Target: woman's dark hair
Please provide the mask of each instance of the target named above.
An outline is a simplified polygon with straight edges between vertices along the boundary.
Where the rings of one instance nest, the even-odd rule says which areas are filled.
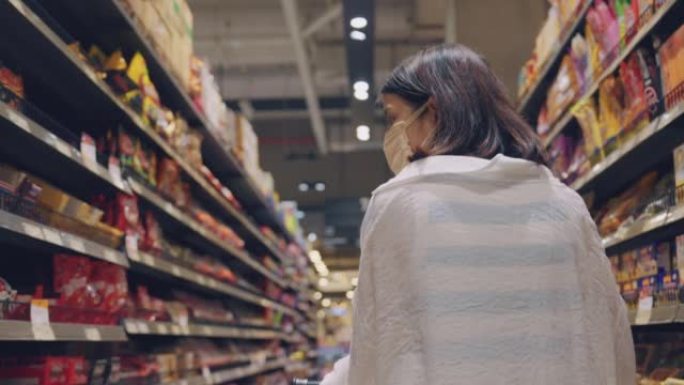
[[[445,44],[424,49],[401,63],[393,72],[381,90],[382,94],[396,94],[417,108],[433,97],[437,116],[437,127],[423,147],[424,154],[416,154],[415,159],[432,155],[464,155],[490,159],[498,154],[529,160],[541,164],[547,164],[545,152],[538,136],[515,110],[506,94],[506,88],[482,57],[463,45]]]

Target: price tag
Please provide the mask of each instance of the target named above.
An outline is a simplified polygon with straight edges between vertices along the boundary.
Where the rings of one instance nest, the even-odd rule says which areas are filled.
[[[140,256],[138,252],[138,240],[137,236],[131,235],[126,235],[125,242],[126,253],[130,259],[136,261],[140,261]]]
[[[127,321],[126,322],[126,330],[131,334],[135,334],[139,333],[139,330],[138,326],[135,322]]]
[[[108,171],[112,181],[117,188],[124,190],[125,188],[123,181],[122,176],[119,159],[110,155],[108,162]]]
[[[206,382],[211,384],[213,379],[209,367],[205,366],[203,366],[202,369],[202,375]]]
[[[43,236],[43,232],[40,226],[27,222],[23,222],[22,225],[25,234],[38,239],[44,239]]]
[[[213,336],[214,334],[214,333],[213,329],[207,326],[203,326],[202,329],[202,334],[209,336]]]
[[[31,133],[31,129],[29,124],[27,120],[16,112],[10,108],[6,109],[9,120],[11,121],[17,126],[29,133]]]
[[[158,324],[157,327],[157,332],[164,335],[169,333],[169,331],[167,325],[163,324]]]
[[[150,255],[145,253],[141,253],[142,262],[147,265],[150,266],[154,267],[156,266],[156,262],[154,257]]]
[[[62,238],[59,232],[45,227],[41,230],[43,230],[44,239],[49,242],[55,244],[59,246],[63,246]]]
[[[91,169],[97,169],[97,158],[96,153],[95,142],[93,138],[89,135],[85,133],[82,133],[81,138],[81,143],[80,148],[83,161],[86,166]]]
[[[49,305],[48,300],[42,299],[35,299],[31,301],[30,313],[33,335],[36,340],[47,341],[51,341],[56,339],[54,332],[51,327],[49,317]]]
[[[635,324],[638,325],[645,325],[649,323],[651,318],[653,306],[654,301],[652,295],[647,297],[639,299],[638,307],[636,315]]]
[[[119,257],[118,258],[118,253],[111,249],[105,248],[103,252],[103,256],[106,261],[113,263],[118,263]]]
[[[174,265],[171,267],[171,271],[174,276],[180,277],[181,275],[181,271],[179,267]]]
[[[85,246],[83,240],[80,240],[82,239],[71,236],[67,239],[67,243],[70,248],[80,253],[85,253]]]
[[[181,323],[180,325],[181,333],[184,335],[188,335],[190,334],[190,330],[186,319],[185,323]]]
[[[145,322],[141,322],[143,321],[139,322],[138,323],[138,329],[141,334],[149,334],[150,330],[149,325]]]
[[[181,333],[181,329],[179,325],[174,325],[176,324],[172,325],[171,326],[171,334],[176,335],[180,335]]]
[[[88,341],[101,341],[102,339],[100,331],[98,328],[90,327],[88,327],[84,329],[85,336]]]

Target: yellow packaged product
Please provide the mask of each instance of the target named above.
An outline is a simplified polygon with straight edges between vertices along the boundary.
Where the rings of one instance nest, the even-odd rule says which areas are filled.
[[[619,146],[619,136],[622,131],[622,116],[624,109],[622,101],[624,92],[621,81],[616,76],[609,76],[599,85],[599,106],[600,126],[602,130],[601,136],[604,142],[604,153],[608,155]]]
[[[572,108],[571,112],[578,122],[582,130],[584,141],[585,153],[592,165],[598,163],[604,158],[603,147],[604,142],[601,135],[601,130],[599,120],[597,115],[595,101],[591,98],[585,98],[576,103]]]

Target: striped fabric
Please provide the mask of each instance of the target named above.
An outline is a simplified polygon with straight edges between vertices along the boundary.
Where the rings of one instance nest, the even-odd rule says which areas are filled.
[[[396,177],[375,191],[362,228],[362,250],[359,283],[356,295],[349,385],[401,385],[494,384],[521,385],[633,385],[635,372],[633,347],[624,305],[617,291],[595,227],[582,201],[575,193],[556,180],[547,169],[526,161],[499,156],[491,160],[451,156],[435,156],[412,163]]]

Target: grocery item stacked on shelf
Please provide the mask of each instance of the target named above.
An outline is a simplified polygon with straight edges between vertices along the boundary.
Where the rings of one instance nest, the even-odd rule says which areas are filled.
[[[310,299],[299,292],[307,284],[307,258],[295,235],[285,228],[283,214],[276,213],[272,179],[258,164],[258,140],[245,118],[228,110],[217,93],[203,92],[203,87],[217,91],[206,65],[192,56],[192,15],[184,1],[104,1],[55,4],[44,0],[14,0],[0,4],[0,30],[16,37],[0,41],[0,116],[3,140],[0,144],[0,243],[7,258],[0,260],[0,340],[23,346],[34,341],[57,341],[70,347],[38,354],[1,357],[0,382],[9,379],[47,384],[133,383],[214,384],[231,382],[272,372],[263,379],[281,383],[289,352],[311,349],[311,340],[294,325],[309,322],[300,309],[309,306]],[[143,24],[145,33],[128,23],[108,24],[122,30],[99,34],[97,29],[83,28],[80,12],[91,6],[93,18],[104,15]],[[98,361],[87,358],[81,342],[103,343]],[[232,162],[217,162],[213,144],[222,136],[227,140],[221,154]],[[110,353],[109,342],[121,343],[126,349]],[[146,42],[155,52],[138,48],[132,41]],[[274,205],[260,204],[270,199]]]

